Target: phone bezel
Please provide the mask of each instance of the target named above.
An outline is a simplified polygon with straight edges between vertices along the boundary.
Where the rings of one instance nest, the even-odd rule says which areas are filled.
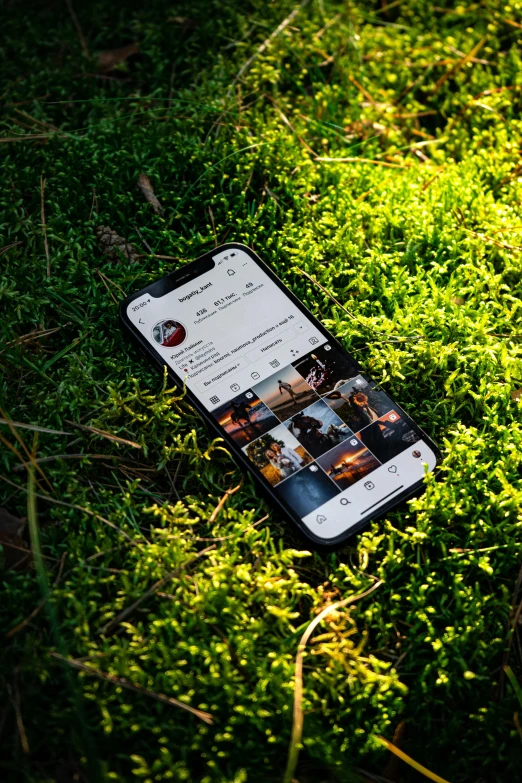
[[[133,324],[127,314],[128,306],[135,300],[145,295],[159,298],[209,270],[208,263],[215,255],[229,249],[240,249],[246,253],[288,297],[291,301],[340,352],[348,356],[363,376],[368,377],[358,362],[344,347],[320,322],[252,249],[241,243],[231,242],[219,246],[129,296],[120,304],[119,315],[123,326],[152,361],[162,368],[166,367],[169,377],[179,389],[183,390],[184,384],[145,337]],[[272,503],[282,511],[297,527],[303,535],[317,547],[331,548],[339,546],[367,525],[424,488],[424,481],[420,480],[381,506],[372,514],[368,515],[334,538],[325,539],[315,535],[302,521],[288,504],[276,494],[268,481],[255,468],[229,434],[222,430],[193,392],[185,386],[186,397],[201,416],[211,431],[217,433],[224,441],[239,464],[269,496]],[[436,458],[435,472],[442,458],[440,451],[434,442],[396,402],[390,394],[386,392],[403,417],[418,433],[434,453]]]

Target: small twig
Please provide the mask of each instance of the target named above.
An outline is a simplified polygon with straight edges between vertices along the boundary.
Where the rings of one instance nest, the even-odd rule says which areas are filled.
[[[158,259],[167,260],[182,260],[182,257],[177,257],[168,255],[164,255],[153,253],[152,252],[153,257]],[[137,257],[145,257],[146,254],[141,254]]]
[[[99,212],[97,196],[95,187],[93,187],[93,193],[91,207],[89,215],[89,221],[91,220],[94,209],[95,203],[96,205],[96,213],[98,214]]]
[[[227,93],[227,97],[229,97],[236,82],[240,80],[244,73],[249,69],[252,64],[270,45],[275,38],[283,32],[305,6],[309,4],[310,0],[303,0],[277,27],[264,41],[247,61],[243,65],[235,76]]]
[[[363,158],[361,157],[339,157],[341,158],[325,157],[320,156],[315,158],[316,161],[323,162],[344,162],[361,163],[384,166],[389,168],[404,169],[411,167],[407,165],[398,164],[380,160]]]
[[[96,269],[96,271],[100,277],[100,278],[108,293],[112,299],[115,304],[118,305],[118,301],[110,289],[105,280],[103,275],[102,274],[99,269]]]
[[[343,13],[338,13],[335,17],[331,18],[318,32],[314,34],[314,39],[320,39],[323,35],[330,27],[338,22],[342,17]]]
[[[244,534],[248,530],[256,527],[268,519],[269,515],[267,514],[261,519],[256,522],[249,525],[242,530],[230,535],[219,537],[197,537],[193,540],[200,542],[220,542],[231,539]]]
[[[489,242],[502,249],[511,250],[522,250],[522,246],[516,246],[501,242],[488,236],[463,227],[465,231],[473,236],[478,239]]]
[[[305,148],[313,155],[315,159],[318,159],[317,154],[295,129],[281,109],[275,100],[268,94],[264,94],[264,97],[271,102],[285,124],[298,139]]]
[[[64,431],[60,431],[49,428],[19,422],[9,419],[0,417],[0,424],[4,424],[9,426],[10,428],[13,427],[23,429],[27,429],[33,431],[51,434],[55,435],[59,435],[72,436],[73,433],[69,433]]]
[[[45,330],[40,330],[36,329],[26,334],[6,343],[5,342],[5,347],[11,347],[43,338],[55,333],[68,326],[72,323],[70,321],[62,326],[57,327]]]
[[[15,242],[0,248],[0,256],[1,256],[7,252],[12,248],[20,245],[23,244],[20,240],[19,242]]]
[[[448,783],[448,781],[444,779],[435,773],[434,773],[413,759],[389,741],[381,736],[375,738],[391,752],[410,766],[435,783]]]
[[[214,218],[213,212],[211,207],[209,205],[208,209],[212,226],[213,233],[214,239],[215,247],[218,247],[218,244],[216,232]]]
[[[47,232],[45,216],[45,202],[44,195],[45,193],[46,179],[41,175],[41,220],[43,234],[44,240],[44,246],[47,262],[47,278],[50,278],[50,259],[47,235]]]
[[[142,446],[136,442],[125,439],[102,430],[93,426],[82,425],[69,420],[64,420],[72,426],[85,431],[104,437],[109,440],[138,449],[142,449]]]
[[[69,659],[55,652],[51,652],[51,656],[75,669],[96,677],[102,680],[155,700],[187,711],[206,723],[210,725],[213,723],[213,717],[210,713],[196,709],[187,704],[176,699],[153,691],[140,685],[131,682],[123,678],[117,677],[103,672],[74,659]]]
[[[97,267],[95,271],[96,271],[99,275],[104,282],[105,280],[108,284],[109,283],[119,290],[119,291],[125,298],[126,294],[125,291],[116,283],[112,280],[98,268]]]
[[[82,453],[70,454],[64,453],[66,454],[59,454],[35,459],[33,464],[40,464],[57,460],[80,459],[104,459],[108,460],[113,459],[119,460],[124,459],[116,455],[104,454],[90,454]],[[13,472],[21,472],[22,468],[22,465],[18,465],[13,468]]]
[[[8,450],[12,452],[19,461],[21,467],[29,472],[32,462],[30,457],[30,462],[26,462],[16,447],[12,444],[0,433],[0,441]],[[38,486],[43,492],[47,492],[37,479],[35,479]],[[47,482],[49,485],[52,491],[52,486]]]
[[[153,257],[155,257],[155,254],[149,243],[147,241],[143,236],[138,226],[135,226],[137,232],[146,248]]]
[[[470,62],[474,59],[476,54],[480,51],[488,39],[487,34],[474,46],[470,52],[444,73],[436,83],[433,89],[433,93],[437,93],[440,88],[449,78],[453,76],[469,62]]]
[[[30,751],[21,713],[20,704],[20,695],[17,685],[16,688],[16,692],[13,692],[13,688],[8,683],[7,688],[12,705],[15,711],[16,721],[20,737],[23,752],[28,755]]]
[[[237,486],[233,488],[226,491],[218,503],[208,520],[208,524],[212,524],[215,520],[224,506],[229,497],[239,490],[242,485],[242,480]]]
[[[371,327],[369,327],[347,310],[347,308],[340,303],[328,290],[306,272],[298,268],[298,272],[308,279],[321,290],[339,307],[348,315],[348,317],[356,323],[372,330],[374,334],[387,339],[391,342],[399,342],[405,340],[415,340],[428,339],[416,336],[410,337],[408,336],[394,337],[382,332],[375,330]]]
[[[360,594],[354,595],[330,605],[321,611],[309,624],[302,635],[298,648],[295,662],[293,723],[286,770],[282,783],[292,783],[298,759],[303,730],[304,720],[302,703],[303,693],[303,656],[308,642],[315,629],[323,620],[327,616],[333,612],[349,605],[367,596],[376,590],[383,582],[379,579],[368,589]]]
[[[348,77],[349,81],[358,89],[358,91],[362,93],[372,105],[374,107],[377,105],[373,97],[366,88],[362,85],[350,74]]]
[[[75,12],[72,4],[72,0],[66,0],[66,2],[71,18],[76,30],[80,43],[81,48],[84,55],[87,59],[90,59],[90,53],[81,27],[79,21]]]
[[[54,490],[51,483],[44,472],[34,461],[35,457],[28,449],[24,441],[15,428],[12,426],[8,416],[0,405],[0,413],[5,421],[6,421],[11,433],[22,448],[29,460],[36,468],[41,477],[47,484],[51,492]],[[21,463],[25,461],[20,458]],[[2,438],[4,442],[6,441]]]
[[[53,125],[44,121],[36,119],[27,113],[21,110],[14,108],[15,112],[29,120],[34,124],[46,130],[51,130],[65,137],[69,135],[61,131],[60,129]]]
[[[155,593],[168,582],[180,574],[185,569],[203,555],[216,548],[214,544],[202,550],[184,564],[158,580],[144,593],[134,602],[119,613],[101,629],[101,633],[108,635],[141,604]]]
[[[11,137],[0,137],[0,143],[6,143],[22,141],[41,139],[48,139],[56,134],[27,134],[23,135]]]

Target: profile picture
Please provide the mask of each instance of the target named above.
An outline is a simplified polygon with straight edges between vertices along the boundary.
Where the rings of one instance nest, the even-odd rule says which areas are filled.
[[[154,325],[152,332],[155,342],[165,347],[175,347],[180,345],[185,341],[187,334],[185,327],[179,322],[171,319],[167,319],[159,322]]]

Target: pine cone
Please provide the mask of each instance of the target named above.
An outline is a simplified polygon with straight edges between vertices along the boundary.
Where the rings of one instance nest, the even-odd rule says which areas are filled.
[[[128,242],[109,227],[103,226],[98,226],[94,231],[103,254],[107,255],[110,259],[120,262],[125,258],[131,263],[135,263],[140,255],[134,246]]]

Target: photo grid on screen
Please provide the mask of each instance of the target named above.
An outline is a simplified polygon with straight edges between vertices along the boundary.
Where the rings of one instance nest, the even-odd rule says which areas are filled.
[[[372,382],[361,376],[355,364],[331,345],[325,344],[265,379],[213,411],[214,418],[242,449],[248,459],[296,513],[303,517],[395,456],[420,439],[418,435],[394,408],[390,398]]]

